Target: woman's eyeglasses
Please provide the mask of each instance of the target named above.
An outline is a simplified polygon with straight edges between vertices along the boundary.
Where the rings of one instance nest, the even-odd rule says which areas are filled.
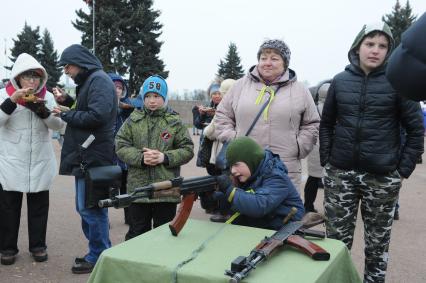
[[[40,75],[36,73],[23,73],[25,74],[21,74],[20,77],[21,78],[26,81],[30,81],[32,80],[36,81],[41,79]]]

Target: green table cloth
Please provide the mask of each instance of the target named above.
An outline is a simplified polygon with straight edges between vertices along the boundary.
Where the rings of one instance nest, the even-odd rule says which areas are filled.
[[[89,279],[89,283],[152,282],[156,283],[169,282],[195,283],[206,282],[229,282],[229,277],[224,275],[224,271],[230,268],[231,263],[237,256],[247,256],[254,247],[266,236],[271,235],[276,231],[189,219],[182,231],[177,237],[172,236],[167,225],[163,225],[149,232],[104,251],[98,261]],[[288,282],[295,283],[299,282],[338,283],[362,282],[351,260],[350,254],[342,242],[330,239],[316,239],[312,241],[324,248],[330,253],[331,257],[329,261],[314,261],[308,256],[290,247],[283,247],[268,259],[260,264],[242,282],[256,282],[261,283]],[[178,268],[179,264],[192,257],[196,258]]]

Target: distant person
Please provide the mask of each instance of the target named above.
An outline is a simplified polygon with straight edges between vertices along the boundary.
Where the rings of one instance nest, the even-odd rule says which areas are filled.
[[[391,55],[386,71],[386,76],[394,88],[402,95],[410,99],[417,101],[426,100],[426,17],[426,13],[425,13],[402,34],[401,43]]]
[[[57,173],[57,164],[51,140],[51,130],[59,130],[65,123],[50,112],[56,104],[53,94],[47,91],[46,86],[48,76],[44,67],[29,54],[23,53],[17,57],[11,71],[11,77],[5,88],[0,90],[0,237],[1,265],[13,265],[19,250],[17,246],[20,224],[23,194],[26,193],[28,229],[29,251],[34,260],[41,263],[48,259],[46,237],[49,207],[49,190]]]
[[[303,83],[297,81],[296,72],[289,68],[291,52],[286,43],[279,39],[266,40],[261,44],[257,53],[258,64],[250,68],[249,73],[236,82],[219,105],[216,112],[215,125],[218,139],[224,142],[229,142],[235,138],[246,134],[263,106],[265,107],[249,135],[264,148],[268,148],[273,152],[278,154],[288,169],[288,175],[297,189],[301,187],[301,159],[305,158],[312,149],[317,139],[320,119],[315,104],[309,91]]]
[[[216,158],[223,146],[222,142],[218,140],[215,131],[214,116],[212,120],[203,130],[203,135],[208,139],[212,141],[211,154],[209,161],[209,164],[205,167],[210,175],[218,175],[224,173],[220,168],[216,168]],[[225,222],[229,217],[229,213],[225,211],[218,211],[217,209],[212,211],[212,216],[210,217],[210,221],[215,222]],[[221,82],[219,91],[221,93],[222,99],[233,85],[234,85],[235,81],[234,79],[226,79]],[[202,195],[200,195],[200,199],[203,200]]]
[[[215,130],[215,127],[214,118],[213,116],[212,122],[204,128],[204,130],[203,134],[209,139],[213,141],[212,151],[210,160],[210,164],[214,165],[216,162],[216,157],[222,147],[222,142],[220,142],[217,138],[217,134]],[[221,82],[219,90],[221,94],[222,98],[226,95],[233,85],[235,84],[236,80],[232,79],[226,79]]]
[[[312,150],[307,157],[307,165],[308,177],[305,184],[304,191],[304,202],[305,212],[317,212],[314,205],[319,187],[322,186],[322,179],[324,175],[323,172],[324,168],[320,165],[319,147],[319,143],[318,139]],[[330,80],[321,82],[318,86],[314,87],[313,94],[316,105],[320,116],[323,108],[324,102],[326,98],[328,89],[330,85]]]
[[[133,111],[116,135],[115,143],[117,156],[128,165],[128,193],[132,193],[136,188],[151,184],[155,182],[164,181],[180,176],[180,167],[190,161],[193,156],[193,143],[187,129],[177,113],[171,111],[166,107],[167,95],[168,91],[166,81],[158,75],[154,75],[147,78],[141,87],[140,94],[144,101],[144,105],[141,111]],[[176,208],[181,199],[179,194],[161,198],[142,198],[135,201],[129,206],[129,214],[130,218],[129,229],[125,237],[128,240],[166,223],[172,220],[176,213]]]
[[[298,210],[291,220],[301,220],[304,214],[303,204],[299,194],[288,177],[286,168],[278,155],[273,153],[267,149],[265,150],[250,137],[242,136],[231,141],[226,151],[226,155],[231,171],[232,180],[226,175],[222,175],[218,177],[218,182],[219,192],[215,193],[216,198],[220,201],[222,209],[240,213],[240,214],[232,223],[234,224],[267,229],[278,230],[284,225],[283,221],[290,212],[293,207]]]
[[[192,127],[192,131],[193,135],[200,135],[199,130],[196,126],[195,124],[197,120],[199,115],[200,115],[199,111],[199,107],[198,105],[194,105],[192,108],[193,122]]]
[[[203,106],[203,105],[198,106],[199,114],[195,118],[194,124],[198,129],[202,130],[200,138],[199,153],[198,151],[197,156],[196,165],[200,167],[206,168],[208,174],[212,175],[216,175],[221,174],[221,170],[218,170],[215,165],[209,162],[211,156],[204,155],[202,150],[203,146],[203,143],[211,144],[204,136],[204,130],[212,121],[215,114],[217,108],[222,99],[222,95],[220,91],[220,79],[216,79],[208,86],[207,93],[209,94],[210,100],[208,104]]]
[[[343,241],[351,250],[359,205],[364,226],[365,258],[364,282],[384,283],[388,260],[391,231],[396,204],[403,179],[408,178],[415,168],[417,157],[423,153],[423,123],[419,103],[400,97],[390,84],[385,76],[386,62],[393,46],[393,38],[389,27],[385,22],[372,25],[364,25],[356,37],[348,53],[350,64],[344,70],[333,78],[323,109],[320,128],[320,151],[321,165],[325,167],[324,184],[324,202],[326,218],[326,230],[328,237]],[[401,149],[400,126],[406,129],[406,145]]]
[[[116,122],[115,126],[114,137],[125,121],[130,115],[135,108],[132,104],[129,96],[128,89],[127,85],[124,80],[120,75],[113,73],[108,73],[109,77],[111,78],[114,83],[115,88],[118,101],[118,106]],[[127,182],[128,168],[127,164],[119,159],[115,153],[114,149],[114,163],[120,166],[122,170],[122,177],[120,189],[120,194],[127,194]],[[125,224],[129,224],[130,220],[128,211],[128,207],[124,208]]]
[[[209,87],[207,91],[210,100],[208,104],[209,105],[202,105],[198,106],[199,114],[196,118],[195,123],[194,123],[197,128],[201,130],[202,130],[210,123],[213,118],[215,114],[216,109],[222,99],[222,95],[219,90],[220,86],[220,82],[218,82],[214,81]]]
[[[86,47],[74,43],[63,51],[60,58],[59,64],[64,67],[64,73],[73,79],[77,86],[75,100],[58,89],[54,89],[58,103],[71,109],[65,111],[59,107],[54,110],[67,124],[61,153],[60,174],[74,176],[76,195],[75,199],[76,209],[81,218],[82,230],[89,243],[89,251],[85,256],[75,258],[71,271],[76,274],[91,273],[101,253],[110,247],[108,210],[104,208],[93,207],[89,208],[85,206],[86,195],[85,177],[82,167],[86,169],[98,166],[113,165],[114,133],[118,104],[114,85],[110,78],[102,69],[102,65],[96,56],[91,53]],[[91,134],[96,138],[83,152],[81,146]]]

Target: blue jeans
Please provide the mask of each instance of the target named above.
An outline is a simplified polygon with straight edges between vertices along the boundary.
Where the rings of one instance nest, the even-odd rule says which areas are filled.
[[[109,237],[109,225],[108,212],[107,208],[85,208],[85,182],[83,178],[79,178],[75,177],[76,199],[76,211],[80,214],[82,221],[82,229],[85,236],[89,242],[89,253],[85,257],[86,261],[93,263],[95,263],[103,251],[111,247],[111,243]]]

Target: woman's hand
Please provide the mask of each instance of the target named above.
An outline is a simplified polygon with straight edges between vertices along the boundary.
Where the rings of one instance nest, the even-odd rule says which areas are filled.
[[[17,101],[27,95],[34,93],[34,89],[32,88],[23,88],[15,91],[10,98],[12,102],[17,103]]]

